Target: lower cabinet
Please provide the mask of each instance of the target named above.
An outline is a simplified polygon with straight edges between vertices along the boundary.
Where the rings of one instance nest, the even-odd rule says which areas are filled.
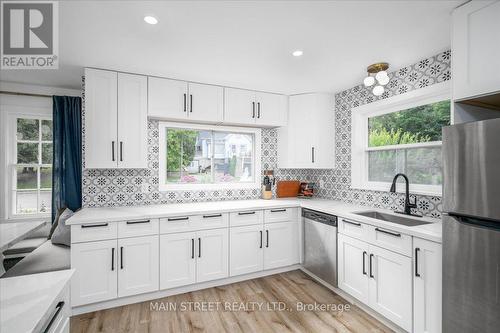
[[[270,269],[290,265],[295,263],[299,260],[297,258],[298,248],[297,244],[298,240],[296,236],[297,224],[296,222],[282,222],[278,223],[264,224],[265,234],[264,263],[264,269]]]
[[[339,265],[339,288],[355,297],[406,330],[411,332],[412,326],[412,275],[411,258],[395,253],[339,233],[338,239],[339,249],[338,257]]]
[[[414,333],[440,333],[442,329],[442,248],[441,244],[417,238],[414,238],[413,242],[414,256],[414,269],[413,288],[414,298],[413,302],[414,310]]]
[[[166,289],[195,283],[228,277],[228,252],[229,248],[228,239],[229,237],[227,228],[191,232],[160,235],[160,289]]]

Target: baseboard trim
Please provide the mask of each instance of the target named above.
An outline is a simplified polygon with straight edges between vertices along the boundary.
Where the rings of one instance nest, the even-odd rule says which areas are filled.
[[[174,295],[225,285],[252,279],[281,273],[293,270],[301,269],[301,265],[299,264],[289,266],[268,270],[251,273],[217,280],[194,284],[175,288],[137,295],[119,298],[107,301],[80,306],[74,307],[72,309],[72,316],[111,308],[158,299]]]

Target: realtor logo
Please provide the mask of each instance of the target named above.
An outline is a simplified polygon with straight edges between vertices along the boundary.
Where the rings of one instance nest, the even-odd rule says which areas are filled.
[[[54,1],[38,1],[34,2],[22,1],[2,1],[1,10],[2,8],[1,59],[1,69],[58,69],[58,3]]]

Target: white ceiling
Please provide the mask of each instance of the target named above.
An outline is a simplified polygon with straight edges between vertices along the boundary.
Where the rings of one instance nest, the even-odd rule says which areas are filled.
[[[61,1],[59,34],[60,56],[60,70],[1,71],[1,80],[78,89],[84,66],[111,69],[268,91],[287,93],[318,91],[337,92],[361,83],[367,65],[380,61],[389,62],[393,70],[437,53],[450,47],[450,12],[465,0],[451,1],[120,1]],[[157,25],[149,25],[143,22],[144,15],[152,15],[160,19]],[[291,51],[302,48],[304,55],[298,58],[291,56]]]

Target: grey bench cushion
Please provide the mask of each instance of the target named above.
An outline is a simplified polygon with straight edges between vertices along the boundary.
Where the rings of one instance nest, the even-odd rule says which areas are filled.
[[[27,238],[20,241],[16,243],[2,253],[6,256],[10,255],[23,254],[28,253],[33,251],[47,241],[47,237],[42,237],[40,238]]]
[[[1,277],[9,277],[32,274],[68,269],[70,268],[70,247],[52,244],[50,240],[47,241],[31,253],[24,258]]]

